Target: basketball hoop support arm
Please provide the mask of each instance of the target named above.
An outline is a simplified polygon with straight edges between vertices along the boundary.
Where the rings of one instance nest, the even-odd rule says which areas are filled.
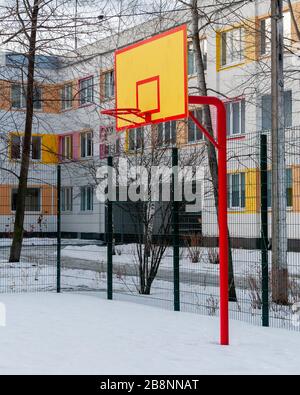
[[[216,97],[202,96],[189,96],[189,104],[196,105],[205,105],[214,106],[217,110],[217,142],[215,139],[199,122],[191,112],[189,116],[206,137],[218,150],[218,186],[219,194],[218,211],[219,233],[220,274],[220,345],[229,345],[229,328],[228,305],[228,247],[228,234],[227,211],[227,163],[226,130],[226,112],[225,107],[222,101]]]

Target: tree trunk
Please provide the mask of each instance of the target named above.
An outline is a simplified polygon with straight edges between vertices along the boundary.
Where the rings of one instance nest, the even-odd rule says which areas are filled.
[[[288,304],[288,279],[287,256],[287,234],[286,211],[287,207],[286,196],[285,155],[285,137],[284,114],[284,86],[283,63],[283,25],[282,0],[271,0],[272,24],[271,33],[272,31],[272,87],[271,91],[272,101],[272,298],[273,302],[284,305]]]
[[[200,44],[199,31],[199,25],[198,0],[191,0],[192,24],[192,33],[193,47],[196,54],[196,65],[198,85],[199,93],[204,96],[208,96],[202,52]],[[216,150],[214,146],[210,141],[206,140],[210,173],[212,181],[214,198],[216,212],[218,212],[218,166]],[[228,256],[229,264],[229,301],[237,301],[234,278],[233,264],[230,237],[229,238],[229,258]],[[205,106],[204,111],[205,128],[213,135],[211,114],[209,106]]]
[[[28,176],[30,161],[31,140],[32,134],[33,110],[34,88],[35,57],[36,47],[37,25],[39,9],[39,0],[34,0],[31,17],[31,29],[29,41],[29,49],[27,57],[28,61],[27,72],[27,85],[26,108],[26,115],[24,135],[22,151],[18,189],[16,205],[16,210],[12,245],[10,251],[10,255],[9,262],[19,262],[22,248],[24,230],[25,200],[28,180]]]

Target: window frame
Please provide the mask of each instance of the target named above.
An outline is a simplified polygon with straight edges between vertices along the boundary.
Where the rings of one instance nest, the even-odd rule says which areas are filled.
[[[158,128],[157,132],[158,134],[157,139],[158,145],[161,145],[165,147],[171,147],[176,145],[177,141],[177,121],[175,120],[171,120],[173,121],[169,121],[163,122],[158,124]],[[169,125],[170,125],[170,132],[171,139],[170,141],[166,141],[166,126]],[[159,139],[160,135],[161,131],[162,131],[163,137],[162,141]],[[175,132],[173,128],[175,124]],[[174,131],[174,136],[173,134]]]
[[[272,107],[271,94],[264,94],[266,95],[261,95],[261,129],[266,131],[272,129]],[[292,89],[288,89],[284,91],[284,105],[287,101],[286,98],[289,94],[290,96],[290,112],[287,112],[286,109],[287,107],[284,106],[284,127],[287,128],[292,128],[293,126],[293,91]],[[268,106],[270,107],[265,109],[263,104],[264,100],[269,101]],[[269,127],[264,127],[264,120],[267,119],[268,121]],[[286,120],[290,120],[290,124],[286,124]],[[264,114],[267,114],[267,118],[266,118]]]
[[[61,109],[62,111],[66,111],[72,109],[73,107],[73,84],[71,83],[65,83],[61,89]],[[67,91],[71,90],[70,91],[70,92]]]
[[[144,128],[142,127],[139,127],[135,128],[129,129],[128,134],[128,151],[131,152],[135,152],[140,151],[144,149],[145,141],[145,137]],[[131,146],[131,142],[133,141],[133,146]],[[140,134],[140,136],[137,135]]]
[[[20,161],[22,157],[22,149],[24,137],[24,135],[20,135],[13,133],[12,133],[10,137],[9,156],[11,161]],[[31,139],[30,148],[30,161],[34,162],[38,162],[42,161],[42,153],[43,151],[42,146],[42,142],[43,136],[41,135],[32,135]],[[13,157],[12,155],[13,151],[13,147],[12,142],[16,136],[19,140],[19,157]],[[33,139],[39,139],[39,158],[33,158]]]
[[[259,53],[260,57],[264,57],[271,56],[271,16],[267,16],[259,19]],[[291,14],[289,10],[285,10],[283,13],[283,36],[284,46],[291,45],[292,29],[292,25]],[[262,43],[264,43],[264,48],[266,49],[262,53]],[[288,19],[284,19],[285,15],[289,15]],[[264,23],[264,28],[262,28],[262,23]]]
[[[21,83],[15,82],[11,84],[11,108],[15,110],[22,110],[22,111],[26,110],[27,105],[26,100],[26,85],[25,85]],[[36,85],[34,85],[34,90],[33,109],[36,111],[42,111],[43,109],[43,91],[42,86]],[[19,105],[14,105],[15,100],[14,98],[13,89],[15,88],[17,87],[19,88],[18,97],[18,101]],[[38,90],[40,92],[38,101],[35,99],[35,95]],[[35,104],[38,103],[38,106]]]
[[[61,209],[62,213],[69,213],[73,212],[73,187],[69,186],[65,186],[61,188]],[[68,198],[70,199],[68,202]]]
[[[112,100],[115,96],[115,74],[114,69],[110,70],[109,70],[102,73],[103,77],[103,81],[104,85],[102,93],[103,93],[103,100],[106,101]],[[108,77],[108,82],[107,80]]]
[[[95,98],[94,89],[94,76],[92,75],[81,79],[79,79],[79,107],[83,107],[91,105],[94,103],[94,96]],[[90,94],[91,92],[91,98],[87,98],[89,92]],[[91,81],[93,85],[88,84],[89,81]],[[87,86],[82,86],[83,84],[87,84]],[[82,95],[86,94],[85,95],[85,96]]]
[[[204,134],[200,131],[198,127],[190,117],[188,118],[187,127],[187,143],[190,144],[196,144],[201,142],[204,141]],[[201,124],[203,124],[204,120],[204,109],[202,108],[198,108],[191,111]],[[192,128],[194,137],[191,141],[190,137],[190,128]],[[202,114],[199,118],[198,114],[200,113]],[[201,138],[197,138],[197,135],[201,136],[199,137]]]
[[[87,158],[92,158],[94,154],[93,151],[94,151],[93,142],[93,131],[88,131],[84,132],[81,132],[80,135],[80,158],[84,159]],[[87,154],[88,150],[88,141],[92,142],[91,143],[91,154],[89,155]],[[83,153],[83,146],[82,144],[83,140],[83,136],[85,136],[84,143],[84,155],[82,155]],[[91,136],[90,139],[87,139],[88,134],[89,135]]]
[[[116,131],[114,125],[109,125],[107,126],[100,126],[100,137],[99,152],[100,160],[105,160],[108,156],[112,156],[119,155],[119,148],[120,139],[117,132]]]
[[[34,135],[33,135],[31,139],[31,143],[30,156],[31,161],[41,161],[42,159],[42,136]],[[33,151],[34,153],[33,144],[33,139],[38,139],[39,141],[39,153],[38,158],[33,158]]]
[[[187,51],[188,55],[188,76],[195,76],[196,74],[196,68],[195,53],[193,47],[193,43],[194,42],[190,41],[188,43],[188,47]],[[201,50],[204,66],[204,70],[207,71],[207,39],[208,38],[204,37],[200,39]]]
[[[21,136],[17,134],[12,134],[10,138],[10,160],[15,160],[17,161],[21,159],[22,153],[22,136]],[[16,139],[14,138],[18,139],[18,145],[14,145],[13,143],[13,139]],[[16,149],[18,153],[18,155],[17,156],[13,155],[13,151],[14,153]]]
[[[227,175],[228,191],[228,209],[230,210],[243,211],[246,209],[246,177],[245,172],[241,172],[237,173],[231,173]],[[239,186],[238,195],[238,201],[239,199],[238,205],[234,205],[232,204],[233,198],[233,192],[232,188],[233,184],[232,179],[234,177],[238,177],[238,188]]]
[[[86,213],[89,212],[93,212],[94,208],[94,189],[92,186],[86,185],[88,186],[81,186],[80,189],[80,212]],[[87,191],[89,191],[90,195],[90,199],[89,204],[90,202],[90,208],[88,208],[88,196]],[[84,202],[83,199],[83,195],[84,197]],[[84,195],[83,193],[84,190]]]
[[[241,26],[239,27],[235,27],[231,29],[224,31],[220,31],[220,68],[224,68],[237,65],[243,63],[245,60],[245,47],[243,39],[245,35],[245,28]],[[234,32],[239,31],[239,43],[240,43],[238,51],[234,48]],[[238,59],[233,59],[233,53],[238,53],[240,54]],[[230,47],[228,47],[228,37],[230,37]],[[228,55],[230,55],[230,60]],[[224,51],[225,48],[225,53]],[[225,56],[225,61],[224,59]]]
[[[240,136],[244,136],[246,133],[246,103],[245,98],[241,98],[237,99],[225,102],[226,114],[226,122],[227,138],[232,138]],[[239,131],[234,133],[235,127],[234,109],[237,104],[239,105]],[[227,125],[229,121],[230,125]],[[229,106],[229,110],[228,112],[228,108]]]
[[[29,190],[38,190],[39,194],[38,195],[38,209],[36,210],[27,210],[26,207],[26,200],[25,203],[25,213],[34,214],[38,214],[42,212],[42,188],[40,187],[33,187],[29,186],[28,188],[27,186],[26,193],[28,189]],[[14,213],[16,212],[16,207],[14,207],[13,202],[13,198],[14,194],[17,194],[18,190],[18,188],[11,188],[11,202],[10,209],[11,207],[11,212]]]
[[[63,161],[72,160],[73,158],[73,136],[69,134],[67,135],[62,135],[60,136],[61,140],[61,160]],[[66,140],[69,141],[69,144],[65,144]],[[66,151],[70,150],[70,152],[69,153]]]

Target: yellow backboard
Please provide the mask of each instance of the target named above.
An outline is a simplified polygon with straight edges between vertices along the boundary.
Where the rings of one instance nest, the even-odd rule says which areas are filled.
[[[115,54],[116,109],[139,109],[142,117],[135,114],[127,114],[117,119],[117,130],[122,130],[126,128],[133,128],[151,123],[156,123],[188,117],[187,61],[187,29],[184,25],[119,50]]]

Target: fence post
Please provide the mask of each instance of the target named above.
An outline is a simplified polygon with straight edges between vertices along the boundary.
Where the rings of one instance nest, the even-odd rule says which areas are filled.
[[[107,299],[112,300],[113,298],[113,272],[112,268],[113,244],[113,234],[112,201],[112,169],[113,161],[111,156],[108,156],[107,160],[108,172],[108,185],[107,208]]]
[[[57,169],[57,293],[61,293],[61,166],[62,165],[58,164]]]
[[[178,148],[172,148],[172,214],[173,246],[173,265],[174,287],[174,311],[180,311],[180,285],[179,262],[179,212],[178,208],[179,204],[177,200],[178,190]]]
[[[262,325],[268,328],[269,324],[269,289],[268,256],[268,197],[267,174],[267,135],[263,133],[260,137],[260,169],[261,191],[261,251],[262,273]]]

